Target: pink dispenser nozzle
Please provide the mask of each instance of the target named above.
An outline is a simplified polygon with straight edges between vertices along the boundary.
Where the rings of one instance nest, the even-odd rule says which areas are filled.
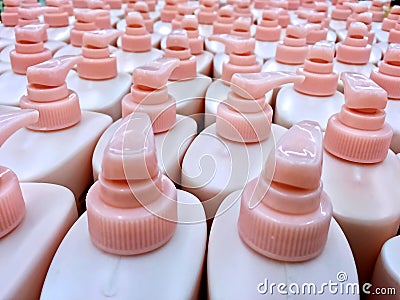
[[[303,121],[292,126],[281,138],[277,143],[275,153],[271,153],[267,160],[266,165],[260,176],[247,184],[242,194],[238,228],[239,234],[243,242],[250,248],[262,255],[272,259],[288,262],[301,262],[316,258],[323,250],[327,240],[332,214],[332,206],[329,198],[323,190],[320,179],[322,171],[322,130],[316,122],[308,121]]]
[[[131,52],[135,52],[137,53],[142,52],[146,52],[151,50],[151,36],[147,30],[144,20],[142,16],[139,12],[131,12],[125,17],[126,23],[126,28],[125,32],[122,36],[121,41],[123,51]]]
[[[278,21],[279,14],[278,9],[263,10],[262,17],[256,29],[255,38],[256,40],[266,42],[275,42],[280,40],[281,33],[282,29]]]
[[[191,52],[192,55],[198,55],[202,53],[203,53],[204,47],[204,38],[200,37],[198,28],[199,26],[196,16],[189,15],[183,17],[181,22],[181,26],[183,30],[186,30],[189,40],[189,45]]]
[[[51,131],[64,129],[72,126],[80,122],[81,118],[81,112],[78,97],[76,93],[68,89],[65,80],[70,69],[81,60],[81,56],[61,56],[28,68],[27,73],[28,84],[27,89],[27,95],[20,97],[20,108],[36,109],[39,113],[39,117],[38,122],[26,127],[32,130],[39,131]]]
[[[261,72],[259,73],[234,74],[231,81],[231,92],[228,93],[227,99],[218,105],[216,120],[216,130],[217,134],[229,140],[246,143],[260,142],[267,139],[270,135],[273,112],[271,106],[265,102],[265,94],[280,85],[291,82],[295,82],[303,80],[303,76],[285,72]]]
[[[81,47],[82,45],[83,36],[84,32],[89,31],[93,31],[99,29],[96,23],[96,19],[98,14],[95,10],[84,9],[74,12],[75,18],[76,20],[70,32],[70,39],[71,45],[77,47]]]
[[[387,102],[387,94],[385,90],[380,87],[370,79],[358,73],[345,72],[340,75],[344,85],[345,102],[340,113],[334,115],[329,119],[324,140],[324,149],[333,155],[345,160],[358,163],[375,163],[382,162],[387,156],[391,140],[393,133],[391,128],[385,121],[385,109]]]
[[[213,33],[216,34],[228,34],[230,33],[233,26],[235,19],[233,8],[231,5],[227,5],[222,7],[218,10],[217,18],[215,22],[213,24]]]
[[[394,5],[391,9],[387,17],[385,18],[384,19],[382,23],[382,30],[385,31],[389,32],[390,30],[390,29],[394,28],[400,16],[400,6],[398,5]]]
[[[301,26],[288,25],[286,31],[286,35],[282,42],[277,45],[276,51],[276,55],[275,60],[280,63],[292,65],[298,65],[303,64],[308,52],[308,47],[306,44],[306,36],[307,32],[305,27]]]
[[[1,184],[0,193],[0,239],[16,228],[21,222],[25,215],[25,205],[21,189],[16,174],[6,167],[0,166],[0,186]],[[34,110],[24,110],[24,109],[9,113],[0,115],[0,145],[2,145],[13,133],[22,128],[37,121],[39,116],[38,112]]]
[[[119,255],[133,255],[142,254],[156,249],[167,243],[175,232],[177,217],[177,191],[172,181],[162,174],[158,168],[154,136],[150,119],[146,114],[136,112],[123,119],[122,123],[112,137],[105,150],[102,165],[102,171],[97,182],[89,189],[87,197],[87,204],[88,226],[91,239],[95,246],[108,253]]]
[[[18,24],[19,26],[23,26],[31,24],[40,24],[39,16],[41,16],[44,12],[42,7],[21,7],[21,5],[18,9]]]
[[[44,14],[44,22],[50,26],[48,27],[54,28],[65,27],[69,26],[69,17],[68,12],[64,11],[61,7],[48,6],[43,8]]]
[[[133,112],[143,112],[148,114],[151,119],[154,133],[164,132],[170,129],[175,125],[176,119],[176,105],[175,100],[172,96],[168,94],[167,84],[168,80],[174,69],[178,67],[180,63],[178,59],[174,58],[167,58],[163,57],[148,64],[139,67],[134,70],[132,76],[133,80],[133,84],[130,95],[125,96],[122,102],[122,112],[123,118]]]

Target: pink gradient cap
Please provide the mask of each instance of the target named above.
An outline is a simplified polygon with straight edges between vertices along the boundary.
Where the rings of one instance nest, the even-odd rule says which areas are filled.
[[[324,27],[325,17],[325,13],[320,13],[314,12],[310,14],[309,14],[307,18],[308,24],[312,26],[307,26],[307,33],[306,40],[307,44],[312,45],[319,41],[324,40],[326,40],[328,32],[328,29]]]
[[[198,20],[199,24],[212,25],[214,21],[216,21],[217,17],[217,14],[219,3],[217,0],[200,0],[200,8],[197,15]]]
[[[54,28],[65,27],[69,26],[69,16],[67,12],[65,11],[60,7],[52,7],[51,6],[43,8],[44,12],[44,22],[50,26],[48,27]]]
[[[218,10],[217,18],[215,22],[213,24],[213,33],[216,34],[230,34],[235,18],[232,5],[227,5],[222,7]]]
[[[87,2],[89,1],[85,0],[72,0],[73,7],[76,8],[84,9],[88,8],[88,4]],[[75,15],[75,10],[74,13]]]
[[[376,32],[372,31],[372,13],[368,12],[364,12],[357,15],[355,19],[357,21],[355,22],[360,22],[365,24],[367,27],[369,31],[367,35],[368,40],[368,44],[372,45],[374,41],[375,35],[375,33]]]
[[[4,3],[5,5],[4,10],[1,14],[1,20],[5,27],[13,27],[17,25],[18,23],[18,8],[20,4],[23,1],[19,0],[5,0]]]
[[[234,14],[235,18],[243,17],[251,19],[251,23],[253,20],[253,15],[251,9],[252,0],[235,0],[233,4]]]
[[[382,162],[387,156],[391,140],[393,134],[392,129],[385,121],[385,109],[387,102],[387,94],[385,90],[380,87],[370,79],[358,73],[345,72],[340,75],[344,86],[345,103],[340,113],[334,115],[329,119],[324,140],[324,149],[333,155],[345,160],[358,163],[375,163]]]
[[[21,97],[20,102],[20,107],[39,111],[39,118],[37,122],[27,127],[32,130],[39,131],[52,131],[64,129],[72,126],[80,122],[81,118],[81,113],[79,99],[76,93],[68,89],[65,80],[69,71],[75,64],[81,60],[81,56],[61,56],[28,68],[27,73],[28,84],[27,89],[27,95]]]
[[[385,4],[387,6],[391,3],[386,0],[373,0],[369,9],[369,10],[372,14],[373,22],[381,22],[384,20],[385,16],[384,8]]]
[[[368,7],[358,2],[354,3],[350,2],[346,2],[346,3],[342,4],[346,7],[350,8],[352,12],[352,14],[347,18],[346,23],[346,29],[348,29],[350,24],[353,22],[357,21],[356,19],[359,14],[362,13],[366,12],[368,11]]]
[[[22,221],[25,215],[25,205],[21,189],[16,174],[9,169],[3,166],[0,166],[0,180],[1,184],[0,195],[0,238],[4,237],[19,225]],[[34,110],[18,110],[13,112],[0,115],[0,145],[2,145],[7,139],[10,136],[19,129],[36,122],[39,116],[38,112]]]
[[[133,85],[131,88],[131,93],[125,96],[122,101],[122,116],[124,117],[134,112],[140,112],[147,113],[151,119],[154,133],[158,133],[167,131],[175,125],[176,119],[176,105],[175,100],[172,96],[168,94],[167,83],[170,76],[174,69],[179,66],[180,62],[177,58],[167,58],[163,57],[143,66],[137,67],[133,72],[132,77]]]
[[[221,42],[225,44],[225,52],[229,54],[229,61],[223,63],[222,71],[222,75],[221,77],[226,83],[230,81],[234,73],[253,73],[260,72],[262,68],[261,64],[257,62],[256,55],[254,54],[255,42],[255,38],[246,38],[234,35],[224,34],[219,35],[213,35],[209,37],[209,40],[213,40]]]
[[[110,56],[109,44],[119,35],[119,31],[112,29],[103,29],[84,33],[82,51],[83,58],[77,65],[77,70],[79,77],[88,80],[105,80],[115,78],[117,75],[117,71],[116,56]]]
[[[303,80],[303,76],[297,75],[293,73],[277,72],[260,72],[258,73],[234,74],[232,78],[231,89],[226,100],[218,105],[216,120],[216,131],[218,135],[226,139],[237,142],[248,143],[260,142],[266,140],[270,135],[273,112],[271,106],[265,100],[265,94],[280,85],[291,82]]]
[[[336,60],[346,64],[359,65],[368,64],[372,47],[368,43],[368,34],[369,32],[367,27],[364,23],[358,22],[352,22],[348,30],[347,35],[343,42],[338,45],[336,52]]]
[[[194,16],[195,11],[199,8],[199,4],[198,1],[189,1],[187,2],[183,2],[178,4],[178,13],[172,21],[171,20],[172,30],[173,30],[182,28],[181,23],[183,17],[188,16]]]
[[[70,32],[70,44],[76,47],[81,47],[82,45],[83,36],[84,32],[97,30],[98,28],[96,24],[96,20],[98,13],[94,10],[83,9],[74,12],[75,18],[76,20],[73,27]]]
[[[12,69],[14,73],[18,74],[25,75],[28,67],[45,61],[51,59],[52,55],[51,51],[44,47],[44,38],[46,33],[47,25],[43,24],[30,24],[23,26],[16,26],[14,30],[15,30],[15,39],[16,37],[15,50],[10,51],[10,60]]]
[[[390,44],[395,43],[399,44],[400,42],[400,16],[394,28],[391,29],[389,33],[388,42]]]
[[[122,7],[122,0],[106,0],[107,5],[109,5],[110,9],[117,10],[121,9]]]
[[[196,77],[196,57],[192,55],[189,46],[189,39],[185,30],[174,30],[167,36],[166,43],[165,56],[171,58],[178,58],[180,61],[180,65],[176,68],[174,70],[170,76],[170,80],[177,81],[181,80],[192,79]]]
[[[166,0],[164,6],[161,11],[160,16],[161,21],[163,22],[167,22],[169,23],[174,19],[178,12],[177,11],[179,0]]]
[[[344,6],[344,3],[349,2],[358,2],[358,0],[351,1],[345,0],[338,0],[335,7],[332,11],[331,14],[331,18],[332,20],[345,21],[351,14],[352,13],[350,8],[346,6]]]
[[[112,29],[111,20],[110,10],[108,9],[95,9],[94,11],[98,12],[95,20],[95,23],[98,29]]]
[[[389,100],[390,99],[400,100],[400,44],[390,44],[384,56],[384,60],[379,63],[379,68],[372,71],[370,75],[370,78],[387,92]]]
[[[326,244],[333,210],[331,202],[327,194],[323,191],[320,179],[322,171],[322,130],[316,122],[310,121],[303,121],[292,126],[281,138],[277,143],[275,153],[270,154],[265,167],[260,176],[247,184],[242,194],[240,212],[238,223],[238,232],[243,242],[250,248],[262,255],[275,260],[290,262],[300,262],[312,259],[321,254]]]
[[[18,22],[18,26],[22,26],[30,24],[40,24],[39,16],[43,15],[43,11],[42,7],[19,7],[18,10],[18,18],[19,16]]]
[[[196,16],[189,15],[183,17],[181,22],[181,26],[186,32],[188,36],[189,40],[189,44],[190,50],[192,55],[198,55],[204,52],[204,38],[199,36],[199,31],[198,29],[199,25]]]
[[[249,38],[251,37],[251,33],[250,29],[252,24],[252,20],[250,18],[244,17],[239,17],[234,21],[231,29],[230,34],[242,37]]]
[[[255,37],[256,40],[266,42],[275,42],[280,40],[281,33],[282,29],[278,22],[278,11],[270,9],[268,10],[264,10],[262,14],[262,18],[256,28]]]
[[[49,7],[57,7],[62,9],[62,11],[67,12],[69,16],[73,16],[73,10],[74,8],[72,4],[69,0],[46,0],[46,6]]]
[[[153,33],[153,28],[154,24],[153,21],[150,16],[149,12],[149,8],[147,3],[143,1],[138,1],[140,2],[136,2],[133,6],[133,11],[139,12],[142,16],[144,21],[144,23],[149,33]]]
[[[390,31],[390,29],[394,28],[400,15],[400,6],[398,5],[396,5],[392,7],[387,17],[383,20],[382,25],[382,30],[385,31]]]
[[[166,244],[175,233],[177,217],[177,191],[172,181],[162,174],[158,168],[154,136],[149,117],[145,114],[136,112],[124,118],[120,126],[116,131],[105,149],[102,165],[102,171],[96,183],[89,189],[86,200],[87,204],[88,227],[91,239],[94,245],[105,252],[118,255],[136,255],[152,251]]]
[[[126,29],[124,34],[123,34],[121,39],[122,49],[127,52],[135,52],[137,53],[142,52],[146,52],[150,51],[152,46],[151,41],[151,36],[147,30],[142,16],[139,12],[130,12],[125,19],[126,21]]]
[[[309,95],[316,96],[330,96],[336,93],[338,81],[338,75],[333,72],[334,48],[334,43],[327,41],[321,41],[310,47],[306,58],[304,62],[304,67],[297,69],[297,74],[305,76],[305,81],[294,84],[294,89],[298,92]]]
[[[280,63],[284,64],[295,65],[299,65],[303,64],[308,52],[308,47],[306,44],[306,28],[303,26],[299,26],[289,25],[286,30],[286,35],[282,42],[277,45],[276,52],[275,60]]]
[[[300,9],[302,8],[309,9],[313,10],[315,7],[315,1],[313,0],[303,0],[301,1],[301,5]]]
[[[269,3],[268,8],[279,8],[278,22],[281,27],[286,29],[288,25],[291,24],[291,20],[288,11],[290,3],[286,0],[269,0]]]

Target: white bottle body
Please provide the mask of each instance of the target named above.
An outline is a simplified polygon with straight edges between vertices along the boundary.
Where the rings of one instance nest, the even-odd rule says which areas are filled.
[[[186,190],[197,196],[203,203],[208,220],[214,216],[223,199],[232,192],[243,188],[247,182],[259,175],[270,152],[275,150],[276,141],[286,132],[286,128],[273,124],[269,138],[259,143],[247,143],[249,144],[235,142],[222,138],[216,133],[216,124],[212,124],[201,132],[192,143],[186,153],[182,165],[182,189]]]
[[[0,91],[2,91],[2,95],[0,99],[0,105],[15,106],[19,106],[20,99],[26,92],[26,88],[28,83],[25,75],[16,74],[11,70],[7,71],[0,75]]]
[[[40,299],[147,299],[195,299],[198,295],[206,245],[207,233],[204,212],[198,199],[188,193],[178,190],[178,222],[176,231],[171,240],[159,249],[141,255],[125,256],[110,255],[96,248],[91,242],[88,230],[87,215],[83,214],[71,229],[61,244],[53,260],[46,278]]]
[[[386,122],[392,127],[393,131],[393,135],[390,146],[391,150],[395,153],[400,153],[400,100],[387,100],[387,105],[385,109],[386,115]]]
[[[254,53],[265,61],[268,59],[275,57],[276,53],[276,46],[278,45],[279,41],[273,42],[267,42],[257,41],[256,40]]]
[[[161,172],[167,176],[176,184],[180,184],[181,163],[185,153],[197,133],[197,127],[196,123],[192,118],[179,115],[177,115],[176,125],[168,131],[154,134],[155,138],[158,164]],[[97,180],[98,176],[101,172],[101,166],[103,159],[104,151],[109,141],[121,123],[121,119],[109,126],[100,138],[93,153],[92,165],[93,169],[93,176],[95,181]]]
[[[376,29],[375,31],[375,35],[378,42],[388,42],[389,35],[389,31],[385,31],[381,29]]]
[[[335,59],[334,62],[334,72],[340,75],[343,72],[352,72],[359,73],[369,78],[371,72],[376,66],[370,63],[369,63],[362,65],[357,65],[347,64],[340,62]]]
[[[66,27],[48,28],[47,30],[48,40],[51,41],[55,41],[69,43],[70,37],[70,31],[72,27],[73,26],[68,26]]]
[[[118,50],[114,53],[117,59],[117,68],[118,72],[130,73],[131,74],[137,67],[142,66],[151,62],[163,56],[163,52],[158,49],[152,48],[147,52],[141,52],[137,53],[131,52],[127,52],[122,50]]]
[[[332,218],[326,245],[322,253],[317,257],[309,261],[298,263],[287,263],[271,259],[259,254],[244,244],[239,235],[237,225],[240,209],[240,200],[241,192],[237,191],[229,195],[220,206],[218,216],[214,219],[209,238],[207,264],[208,290],[210,299],[286,299],[290,298],[299,299],[321,298],[326,299],[360,299],[357,294],[330,293],[327,285],[323,293],[318,295],[318,291],[323,291],[323,284],[327,284],[331,281],[335,283],[357,283],[357,273],[350,247],[342,231],[336,222]],[[301,293],[303,284],[315,284],[317,293]],[[291,294],[290,285],[297,285],[300,291],[298,295]],[[289,294],[279,293],[277,286],[281,283],[285,285],[284,290]],[[346,275],[346,280],[342,282],[338,278]]]
[[[59,245],[67,232],[78,217],[73,194],[69,190],[64,187],[51,184],[39,183],[22,183],[21,188],[25,203],[26,209],[26,213],[24,218],[18,226],[6,236],[0,239],[0,260],[1,266],[0,277],[1,299],[38,299],[41,291],[44,280],[52,259]]]
[[[344,103],[344,95],[336,90],[335,95],[324,97],[319,97],[303,94],[298,92],[293,88],[293,84],[288,84],[281,88],[277,94],[274,113],[274,123],[278,124],[284,127],[288,128],[297,123],[304,120],[309,120],[318,122],[324,132],[326,129],[327,123],[330,117],[334,114],[340,112],[341,108]]]
[[[276,61],[275,58],[270,58],[272,59],[269,59],[264,63],[262,68],[262,72],[274,72],[278,71],[289,72],[293,72],[295,73],[299,67],[302,67],[302,63],[301,65],[295,65],[283,64],[279,62]]]
[[[87,80],[79,77],[78,73],[74,71],[70,71],[67,76],[66,81],[68,88],[74,91],[78,95],[81,109],[91,111],[102,113],[110,116],[114,120],[121,118],[121,99],[129,92],[132,81],[131,76],[127,73],[118,73],[115,78],[104,80]]]
[[[324,189],[330,197],[333,205],[333,215],[343,230],[353,251],[357,266],[360,282],[370,281],[377,257],[384,242],[396,234],[400,220],[400,192],[398,188],[398,175],[400,171],[400,162],[393,152],[389,151],[387,158],[381,163],[371,164],[361,164],[349,162],[336,157],[324,151],[322,178]]]
[[[336,32],[340,30],[346,29],[346,21],[339,20],[335,20],[331,19],[329,25],[330,29],[331,29]]]

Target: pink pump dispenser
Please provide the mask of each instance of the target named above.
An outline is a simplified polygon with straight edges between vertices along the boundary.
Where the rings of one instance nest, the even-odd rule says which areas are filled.
[[[106,297],[115,299],[144,298],[149,297],[153,299],[165,298],[165,291],[170,289],[167,297],[173,299],[194,299],[198,297],[207,237],[204,211],[198,199],[188,193],[176,189],[172,181],[160,172],[157,161],[155,140],[150,119],[146,114],[136,112],[123,119],[105,148],[99,180],[89,189],[87,200],[87,211],[74,225],[60,246],[49,269],[41,295],[41,299],[66,299],[77,298],[86,290],[86,296],[95,299]],[[109,281],[112,277],[116,285],[110,290]],[[179,270],[168,275],[161,270]],[[154,268],[159,268],[160,272],[153,273]],[[102,272],[95,271],[102,265]],[[160,288],[154,290],[154,283]]]
[[[291,295],[295,296],[295,291],[290,289],[291,285],[300,287],[307,283],[316,284],[316,290],[326,282],[336,282],[340,272],[345,274],[347,283],[357,284],[357,273],[353,257],[345,236],[332,216],[332,205],[320,179],[322,168],[322,132],[317,123],[310,121],[302,121],[289,129],[279,140],[274,151],[270,153],[261,174],[245,185],[244,190],[231,193],[222,203],[212,225],[209,241],[207,262],[208,290],[210,298],[217,299],[224,295],[230,299],[237,299],[266,297],[273,299],[284,299]],[[308,293],[306,299],[321,297],[316,293]],[[358,295],[348,293],[346,299],[359,299]],[[335,296],[326,290],[324,297],[329,299]],[[274,289],[273,284],[286,286],[282,289]]]
[[[254,38],[249,38],[223,34],[209,37],[210,40],[215,40],[225,43],[226,53],[229,53],[228,61],[226,61],[227,54],[216,54],[214,58],[214,77],[218,77],[218,71],[217,66],[222,64],[221,80],[215,80],[207,90],[205,108],[205,127],[206,127],[215,122],[218,104],[225,99],[230,90],[229,84],[230,84],[232,76],[236,73],[256,73],[261,71],[262,65],[262,59],[257,57],[254,53],[256,42]],[[270,95],[269,93],[266,100],[269,104],[272,96],[272,90]]]
[[[286,129],[278,125],[272,124],[272,108],[266,101],[265,94],[282,84],[301,81],[305,77],[292,73],[273,72],[269,73],[258,73],[234,74],[232,78],[231,89],[225,101],[219,104],[215,123],[207,127],[197,136],[189,148],[184,158],[182,168],[182,188],[196,195],[203,203],[208,219],[213,218],[222,200],[233,191],[243,188],[246,183],[258,175],[265,160],[275,144],[275,140],[279,139]],[[211,161],[203,161],[203,157],[212,157]],[[204,163],[208,163],[207,167]]]
[[[341,78],[344,84],[345,104],[340,112],[330,118],[324,138],[324,155],[323,176],[324,188],[330,196],[333,204],[334,216],[342,228],[352,249],[356,262],[360,283],[370,282],[374,264],[385,241],[396,234],[400,218],[398,182],[395,178],[400,170],[399,161],[392,151],[388,151],[393,131],[385,121],[384,109],[387,101],[387,93],[371,80],[361,74],[353,73],[342,73]]]
[[[77,65],[77,72],[71,71],[67,78],[67,83],[79,96],[82,110],[92,111],[110,115],[114,121],[121,117],[121,99],[129,90],[131,83],[131,79],[128,73],[117,73],[117,58],[114,56],[110,56],[109,43],[114,40],[119,34],[118,30],[111,29],[88,32],[84,33],[82,51],[83,59]]]
[[[292,86],[289,85],[281,88],[278,92],[276,98],[274,122],[284,127],[289,128],[300,121],[307,120],[318,122],[324,131],[329,118],[334,114],[340,111],[341,107],[344,103],[344,98],[343,94],[337,91],[338,79],[338,75],[333,72],[334,48],[334,44],[327,41],[323,41],[317,43],[310,48],[303,67],[298,68],[297,74],[305,76],[305,80],[300,83],[296,83]]]
[[[20,107],[39,110],[39,118],[37,122],[15,133],[0,150],[0,163],[10,166],[16,173],[21,181],[46,182],[63,185],[71,189],[77,199],[85,190],[91,181],[91,172],[90,161],[95,144],[102,133],[111,123],[111,118],[101,114],[89,112],[81,112],[77,94],[68,88],[65,82],[68,72],[80,59],[80,57],[69,56],[53,59],[28,68],[27,77],[29,83],[27,87],[27,94],[20,99]],[[77,203],[80,211],[81,203]],[[48,150],[43,152],[43,147]]]
[[[139,12],[130,12],[125,19],[127,25],[125,31],[120,40],[120,44],[121,51],[117,51],[115,54],[117,58],[117,67],[120,72],[132,73],[137,67],[144,65],[163,56],[163,51],[152,47],[152,36],[146,27],[145,21]]]
[[[6,167],[1,166],[0,217],[0,250],[2,267],[0,273],[2,293],[2,297],[9,299],[20,299],[39,298],[40,293],[47,270],[53,256],[59,244],[69,228],[77,218],[73,194],[68,189],[56,185],[41,183],[19,183],[16,174]],[[0,138],[1,146],[13,133],[27,125],[34,123],[38,120],[39,113],[34,110],[1,109],[0,120],[1,133]],[[26,246],[21,249],[21,245]]]
[[[390,147],[395,153],[400,153],[400,121],[399,117],[400,105],[400,69],[399,65],[400,61],[400,44],[390,44],[384,56],[384,60],[380,62],[379,67],[373,70],[370,75],[370,78],[387,92],[388,96],[387,105],[385,109],[386,115],[386,122],[393,128],[393,135]]]
[[[45,8],[44,13],[44,23],[48,24],[49,28],[47,29],[48,39],[51,41],[68,42],[70,38],[70,30],[71,28],[69,24],[69,16],[68,12],[63,9],[62,6],[56,7],[50,6]],[[58,2],[61,4],[62,0],[53,0],[51,1]]]
[[[122,116],[125,117],[134,112],[142,112],[148,114],[152,123],[156,143],[157,155],[161,172],[167,176],[176,184],[180,184],[180,176],[182,159],[184,154],[197,133],[197,129],[196,122],[191,118],[176,114],[176,105],[175,100],[168,92],[167,82],[171,74],[179,65],[179,60],[175,58],[162,58],[135,69],[132,77],[133,85],[130,93],[123,98],[122,103]],[[92,162],[94,179],[97,180],[98,176],[101,172],[101,163],[103,159],[104,150],[113,133],[117,130],[123,120],[118,120],[107,129],[100,139],[95,149]]]
[[[198,30],[199,28],[199,33],[201,36],[206,38],[213,34],[213,24],[217,19],[217,14],[219,6],[219,1],[215,0],[200,0],[199,3],[200,3],[200,7],[197,13],[197,17],[199,25]]]
[[[254,52],[257,56],[262,58],[264,61],[271,58],[275,57],[277,45],[281,39],[282,29],[278,22],[278,10],[263,10],[262,17],[257,26],[254,38],[256,39],[256,43]]]
[[[398,5],[394,5],[390,10],[390,11],[387,17],[383,20],[382,24],[381,29],[376,29],[376,37],[379,42],[387,42],[390,30],[394,28],[400,16],[400,6]]]

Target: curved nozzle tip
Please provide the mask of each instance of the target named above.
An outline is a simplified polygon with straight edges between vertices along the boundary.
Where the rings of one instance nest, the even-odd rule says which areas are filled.
[[[387,50],[384,56],[384,61],[392,65],[400,66],[400,44],[396,44],[394,43],[389,45]]]
[[[186,30],[187,29],[192,29],[197,30],[199,25],[198,22],[197,17],[192,15],[187,15],[183,17],[181,23],[181,27]]]
[[[357,14],[356,20],[357,22],[361,22],[365,24],[370,24],[372,23],[372,19],[373,15],[371,12],[365,12],[363,13],[362,13],[358,15]]]
[[[352,109],[385,109],[387,102],[387,92],[373,81],[369,78],[363,75],[358,73],[348,72],[343,72],[340,77],[343,83],[346,106]]]
[[[137,85],[149,87],[155,89],[161,88],[165,86],[171,74],[175,68],[179,66],[180,60],[176,58],[169,58],[163,57],[145,65],[138,67],[134,70],[132,75],[134,84]]]
[[[98,17],[98,13],[96,10],[84,9],[83,10],[75,11],[74,12],[75,20],[87,23],[91,23],[95,22],[97,17]]]
[[[322,41],[318,42],[310,48],[307,55],[307,59],[316,62],[328,63],[332,62],[334,58],[335,48],[334,43],[330,41]]]
[[[21,109],[14,112],[4,114],[0,115],[0,146],[15,132],[20,129],[26,126],[33,124],[37,122],[39,118],[39,113],[37,110],[29,109]]]
[[[117,30],[113,29],[106,29],[102,30],[97,30],[83,33],[83,45],[88,46],[90,46],[98,48],[107,48],[110,43],[117,38],[120,34],[121,33]]]
[[[27,69],[27,79],[30,84],[36,84],[46,86],[61,86],[65,81],[67,75],[71,68],[79,62],[83,58],[80,56],[70,55],[66,55],[60,57],[54,58],[39,64],[32,66]]]
[[[293,37],[298,39],[305,38],[306,38],[307,34],[307,31],[305,27],[303,26],[299,26],[291,25],[290,23],[286,29],[286,37]]]
[[[325,19],[326,18],[324,13],[320,12],[313,12],[307,15],[307,21],[314,24],[318,24],[322,23]]]
[[[234,74],[231,80],[231,90],[235,93],[244,98],[252,97],[254,99],[258,99],[265,96],[267,92],[283,84],[294,82],[302,82],[305,77],[294,73],[286,72],[262,72],[258,73],[244,73],[240,74],[238,73]]]
[[[367,36],[369,31],[367,25],[361,22],[354,22],[350,24],[348,31],[347,36],[352,37],[362,37],[362,38]]]
[[[216,35],[211,35],[209,38],[210,41],[216,41],[220,42],[224,44],[228,51],[224,52],[229,52],[237,54],[242,54],[251,53],[254,51],[255,45],[255,39],[253,38],[249,38],[228,34],[220,34]]]
[[[28,7],[30,8],[19,7],[18,10],[18,17],[21,19],[30,20],[37,19],[42,13],[43,15],[43,8],[41,7]]]
[[[28,42],[36,43],[43,42],[44,37],[46,33],[48,26],[47,24],[28,24],[30,25],[21,26],[17,26],[14,28],[15,32],[15,37],[17,42],[23,41]]]
[[[144,27],[144,20],[142,15],[138,11],[134,11],[129,13],[128,14],[125,19],[126,19],[126,25],[129,26],[135,25],[139,25],[142,27]]]
[[[262,19],[264,20],[271,21],[278,20],[279,15],[279,11],[276,9],[266,9],[268,10],[264,10],[262,14]]]
[[[352,10],[352,12],[357,13],[367,12],[368,10],[368,6],[359,3],[353,2],[346,2],[342,5]]]
[[[186,30],[178,29],[177,30],[173,30],[167,37],[166,42],[166,48],[176,48],[182,49],[180,48],[189,49],[189,41]]]

